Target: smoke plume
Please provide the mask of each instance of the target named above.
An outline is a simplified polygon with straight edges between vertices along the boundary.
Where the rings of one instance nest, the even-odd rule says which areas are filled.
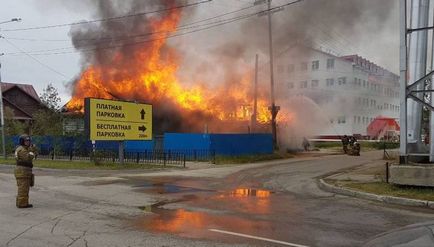
[[[90,68],[98,68],[99,81],[112,81],[117,82],[98,89],[106,92],[98,96],[110,95],[114,98],[152,103],[157,110],[154,123],[160,131],[202,131],[205,125],[212,131],[247,130],[246,123],[242,127],[232,128],[228,124],[224,125],[213,116],[203,111],[191,111],[187,114],[167,95],[149,96],[149,92],[133,88],[126,94],[117,89],[125,82],[136,77],[130,76],[157,69],[151,65],[137,66],[136,61],[147,61],[157,45],[160,52],[158,66],[177,64],[171,72],[184,85],[189,87],[206,88],[214,93],[202,95],[216,108],[223,108],[233,113],[238,110],[239,97],[227,92],[240,92],[252,100],[253,71],[255,54],[260,54],[261,64],[260,69],[259,98],[269,100],[268,57],[268,24],[266,16],[253,18],[165,41],[169,34],[163,33],[156,38],[162,38],[163,45],[157,41],[145,42],[156,36],[148,36],[144,34],[155,32],[155,21],[169,19],[178,24],[197,20],[196,16],[200,15],[218,6],[217,3],[232,3],[232,1],[213,0],[210,5],[182,9],[180,15],[172,11],[157,13],[150,15],[138,15],[133,17],[81,26],[74,26],[69,33],[75,47],[82,52],[83,73]],[[288,6],[284,10],[273,15],[273,35],[274,53],[278,57],[281,52],[301,44],[308,47],[320,47],[340,53],[358,53],[362,55],[378,48],[373,46],[370,41],[376,36],[377,44],[390,44],[387,49],[394,49],[396,42],[391,42],[397,33],[393,28],[397,28],[398,18],[396,11],[397,0],[356,0],[305,0],[299,3]],[[188,3],[180,0],[153,0],[149,1],[135,0],[120,1],[110,0],[86,0],[86,7],[94,9],[94,18],[102,19],[167,8]],[[393,67],[395,63],[384,56],[379,55],[373,59]],[[288,1],[274,0],[273,7],[290,2]],[[304,135],[313,135],[315,131],[306,130]],[[254,11],[264,10],[265,6],[258,6]],[[78,79],[72,83],[72,89],[80,81]],[[316,110],[306,115],[316,115]],[[309,126],[312,130],[320,128],[315,126]],[[233,9],[227,9],[221,12],[228,12]],[[293,129],[300,127],[294,124]],[[315,122],[314,116],[311,122]]]

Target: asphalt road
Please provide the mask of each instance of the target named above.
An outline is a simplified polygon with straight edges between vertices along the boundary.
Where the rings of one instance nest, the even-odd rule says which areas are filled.
[[[381,152],[368,152],[359,157],[335,156],[304,158],[258,164],[189,170],[176,170],[152,172],[133,171],[105,172],[36,170],[36,185],[31,192],[31,200],[35,207],[31,209],[15,209],[16,188],[11,166],[0,166],[0,245],[5,246],[359,246],[373,236],[405,225],[433,220],[434,216],[430,210],[405,207],[395,207],[324,192],[316,186],[316,178],[328,173],[377,160],[381,157]]]

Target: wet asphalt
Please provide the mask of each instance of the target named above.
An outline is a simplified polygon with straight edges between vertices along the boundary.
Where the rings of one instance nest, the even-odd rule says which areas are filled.
[[[379,158],[379,152],[365,154],[361,157],[340,156],[319,158],[287,164],[282,164],[244,170],[221,179],[201,178],[158,177],[146,180],[129,181],[133,186],[134,190],[161,197],[160,201],[152,205],[144,205],[143,210],[152,212],[152,216],[145,216],[135,220],[134,224],[137,228],[155,233],[176,235],[184,238],[201,239],[230,243],[240,243],[263,246],[359,246],[376,235],[392,229],[410,224],[423,222],[434,219],[434,215],[431,210],[407,207],[395,207],[358,199],[327,193],[319,190],[316,184],[317,177],[347,167],[363,164]],[[283,244],[249,238],[249,236],[264,238],[283,242]],[[234,236],[223,232],[243,234],[248,236]]]
[[[0,204],[8,217],[4,217],[5,224],[10,224],[19,217],[24,223],[29,221],[35,226],[23,234],[6,227],[7,233],[2,239],[8,239],[6,243],[29,243],[27,239],[33,239],[34,246],[47,246],[45,241],[50,240],[53,246],[61,246],[65,241],[61,234],[56,235],[55,227],[72,234],[89,225],[95,226],[83,233],[83,243],[96,246],[123,246],[122,244],[134,246],[274,246],[360,246],[378,234],[407,225],[434,220],[433,210],[393,206],[324,192],[317,187],[317,179],[325,175],[381,159],[382,152],[368,152],[357,158],[343,155],[295,159],[262,165],[244,165],[242,169],[232,167],[198,170],[173,170],[165,172],[154,171],[140,174],[140,171],[64,171],[41,169],[36,171],[39,186],[32,194],[37,207],[28,213],[15,211],[6,201]],[[96,212],[87,209],[70,218],[71,224],[59,223],[56,217],[51,220],[53,210],[61,211],[63,215],[70,215],[63,207],[76,208],[75,204],[85,208],[98,208]],[[1,190],[5,199],[11,200],[13,196],[10,176],[2,175],[5,188]],[[11,174],[13,166],[0,166],[0,173]],[[119,234],[112,238],[100,228],[108,228]],[[54,223],[51,229],[45,227],[43,222]],[[27,214],[35,212],[34,218],[25,218]],[[42,217],[40,212],[45,212],[46,216]],[[96,214],[99,221],[93,220]]]

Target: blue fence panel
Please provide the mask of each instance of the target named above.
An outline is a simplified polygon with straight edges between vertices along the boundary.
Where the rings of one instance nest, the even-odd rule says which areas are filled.
[[[201,134],[179,133],[165,133],[163,140],[163,144],[164,150],[171,152],[184,153],[188,158],[195,159],[200,159],[200,157],[208,157],[213,154],[220,155],[239,155],[262,154],[269,154],[273,152],[272,134]],[[92,143],[85,138],[75,137],[70,137],[34,136],[33,141],[37,146],[41,155],[50,153],[54,148],[58,151],[63,152],[67,154],[74,151],[75,155],[81,154],[86,156],[92,149]],[[154,150],[156,145],[156,141],[125,141],[125,152],[148,152]],[[96,141],[95,146],[96,150],[101,151],[118,152],[119,145],[117,141]],[[19,136],[9,136],[8,141],[18,146]]]
[[[165,133],[164,136],[164,150],[209,150],[211,145],[210,142],[210,138],[209,134],[194,134],[172,133]]]
[[[215,151],[216,155],[226,155],[230,156],[237,155],[265,154],[269,154],[273,153],[273,143],[271,134],[210,134],[211,144],[211,148]]]
[[[153,140],[151,141],[126,141],[125,144],[125,152],[142,152],[145,150],[153,150],[155,145],[154,141]]]
[[[119,148],[119,145],[117,141],[96,141],[95,144],[95,149],[99,151],[111,151],[118,152]],[[91,143],[90,140],[89,143]]]

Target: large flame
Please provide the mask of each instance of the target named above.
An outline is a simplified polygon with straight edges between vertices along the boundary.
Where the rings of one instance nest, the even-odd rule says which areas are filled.
[[[222,83],[221,87],[208,88],[205,83],[195,82],[188,84],[197,86],[190,87],[182,86],[175,73],[179,70],[179,58],[175,49],[168,46],[166,42],[171,31],[175,31],[181,19],[181,13],[179,9],[174,9],[162,17],[156,16],[149,18],[149,24],[153,33],[158,33],[151,41],[134,47],[134,56],[126,56],[121,49],[114,51],[110,65],[90,65],[82,72],[80,77],[74,85],[72,98],[67,105],[69,111],[83,111],[84,98],[89,97],[111,99],[135,100],[158,105],[168,102],[178,108],[180,112],[187,115],[193,112],[200,112],[202,116],[208,116],[220,121],[249,121],[253,112],[252,85],[252,69],[247,65],[243,68],[244,74],[239,81],[231,82],[228,90],[227,83]],[[269,103],[262,95],[258,100],[257,121],[262,124],[269,122],[271,117],[268,107]]]

